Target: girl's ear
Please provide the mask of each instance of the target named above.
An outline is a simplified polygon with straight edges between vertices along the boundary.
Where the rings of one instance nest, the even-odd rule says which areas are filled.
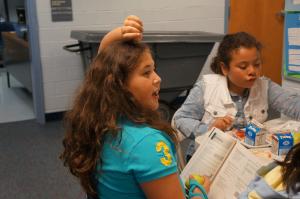
[[[223,63],[225,62],[220,62],[220,65],[222,73],[224,76],[228,76],[227,75],[229,71],[229,67],[228,67]]]

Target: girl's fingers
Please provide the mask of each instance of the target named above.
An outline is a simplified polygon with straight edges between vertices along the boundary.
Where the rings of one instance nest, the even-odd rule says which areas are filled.
[[[138,19],[134,19],[126,18],[124,21],[123,25],[126,26],[130,26],[135,28],[141,32],[143,32],[143,26],[142,22]]]
[[[121,29],[123,38],[126,39],[130,40],[131,39],[137,40],[138,41],[142,40],[142,33],[137,29],[133,27],[129,26],[123,26]]]
[[[224,131],[229,128],[232,124],[233,121],[231,117],[227,116],[223,117],[220,117],[215,120],[212,125],[213,126],[214,126]]]
[[[127,21],[133,21],[137,22],[140,26],[143,26],[143,23],[139,17],[134,15],[130,15],[125,19],[124,24],[126,20]]]
[[[138,40],[138,41],[142,40],[142,34],[140,33],[125,33],[124,35],[123,33],[123,38],[126,40],[132,40],[130,39]]]
[[[231,117],[227,116],[226,115],[223,119],[223,120],[227,125],[231,125],[233,121]]]
[[[209,192],[210,188],[210,180],[208,176],[203,176],[204,178],[204,184],[203,185],[206,191]]]
[[[139,31],[140,30],[136,28],[131,26],[123,26],[122,29],[122,34],[131,33],[142,33]]]
[[[126,21],[125,23],[124,21],[124,26],[132,27],[140,31],[141,32],[143,32],[143,26],[142,26],[138,23],[134,21]]]

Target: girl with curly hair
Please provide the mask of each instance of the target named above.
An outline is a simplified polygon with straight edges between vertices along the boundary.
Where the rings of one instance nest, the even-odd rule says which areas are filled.
[[[160,119],[158,110],[159,104],[159,94],[161,79],[155,71],[155,67],[149,47],[141,42],[143,27],[139,18],[135,16],[130,16],[124,21],[124,25],[109,32],[102,40],[98,54],[87,73],[83,83],[79,89],[72,107],[66,116],[65,121],[66,134],[63,143],[64,149],[61,158],[69,168],[72,174],[79,178],[82,186],[90,197],[103,199],[116,198],[140,199],[144,198],[155,199],[183,199],[185,194],[178,172],[176,149],[178,142],[176,133],[169,124]],[[201,198],[206,196],[204,188],[193,179],[190,181],[191,186],[189,198]],[[204,187],[209,188],[209,181],[206,177]]]

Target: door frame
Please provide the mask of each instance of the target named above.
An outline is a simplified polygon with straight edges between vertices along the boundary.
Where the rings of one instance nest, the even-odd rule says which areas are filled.
[[[26,13],[26,17],[28,29],[29,47],[31,58],[31,67],[32,85],[33,103],[35,116],[37,122],[41,124],[45,124],[45,117],[44,94],[43,81],[42,68],[40,52],[39,29],[37,17],[36,0],[24,0],[25,2]]]
[[[228,26],[230,11],[230,0],[225,0],[225,5],[224,20],[224,33],[227,34],[228,32]]]

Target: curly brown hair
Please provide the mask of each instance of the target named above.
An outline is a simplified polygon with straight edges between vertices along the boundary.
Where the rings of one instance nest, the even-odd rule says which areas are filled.
[[[256,40],[256,38],[248,33],[244,32],[236,32],[238,33],[229,34],[225,35],[219,46],[217,51],[217,55],[214,57],[210,66],[212,71],[217,74],[223,75],[221,67],[221,63],[222,63],[228,68],[231,61],[232,56],[232,52],[242,47],[248,48],[252,48],[255,47],[260,53],[262,46],[260,42]]]
[[[65,166],[68,166],[71,173],[78,177],[83,188],[89,195],[97,196],[94,180],[94,173],[97,165],[101,165],[101,153],[105,134],[110,133],[115,137],[122,131],[118,126],[117,119],[121,117],[125,117],[130,120],[141,125],[145,123],[168,134],[177,146],[177,137],[176,133],[169,124],[161,120],[158,111],[144,110],[134,98],[132,94],[127,89],[125,83],[129,75],[137,66],[143,53],[150,52],[149,47],[143,43],[130,41],[114,42],[95,57],[91,65],[81,86],[78,91],[72,106],[71,110],[66,113],[64,125],[65,125],[65,136],[63,140],[64,152],[59,156],[63,161]]]
[[[292,147],[285,158],[283,162],[279,162],[277,163],[283,167],[283,181],[286,186],[286,189],[287,193],[294,192],[292,193],[296,193],[300,192],[300,185],[299,187],[300,179],[300,142]]]

